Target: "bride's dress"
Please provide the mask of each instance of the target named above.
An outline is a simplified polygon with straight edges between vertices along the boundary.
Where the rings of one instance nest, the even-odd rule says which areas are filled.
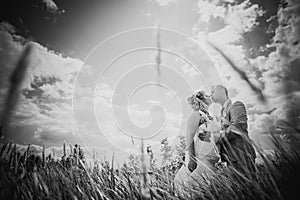
[[[195,181],[200,180],[206,174],[213,172],[214,164],[219,161],[219,157],[217,148],[215,142],[220,134],[220,126],[214,116],[214,120],[210,120],[207,118],[208,122],[206,127],[206,124],[201,124],[195,134],[194,138],[194,142],[195,154],[197,161],[197,168],[192,172],[189,171],[188,166],[189,158],[187,150],[185,156],[185,162],[183,166],[179,170],[175,176],[174,183],[176,188],[182,188],[183,184],[187,187]],[[198,137],[198,133],[202,130],[207,130],[213,134],[207,136],[209,141],[203,141]],[[199,111],[202,117],[206,117],[206,115],[201,111]]]

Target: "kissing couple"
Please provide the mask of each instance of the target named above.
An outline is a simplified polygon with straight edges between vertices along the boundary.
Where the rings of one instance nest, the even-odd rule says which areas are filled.
[[[198,91],[190,97],[187,100],[193,110],[187,122],[186,137],[187,147],[186,149],[184,163],[175,176],[174,181],[175,187],[179,188],[183,186],[188,187],[189,185],[194,183],[199,184],[199,180],[209,173],[214,173],[218,166],[227,166],[233,168],[243,174],[252,173],[255,168],[255,160],[256,156],[254,148],[248,134],[247,113],[245,105],[240,101],[233,102],[229,97],[227,88],[222,85],[214,85],[211,89],[211,95],[207,95],[204,91]],[[215,116],[211,116],[208,110],[209,106],[213,103],[216,103],[222,106],[220,117]]]

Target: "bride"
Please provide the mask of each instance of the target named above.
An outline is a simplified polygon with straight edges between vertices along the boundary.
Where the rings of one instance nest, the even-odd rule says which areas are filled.
[[[218,147],[216,145],[215,141],[219,138],[220,134],[220,127],[215,119],[210,115],[208,111],[208,107],[212,104],[212,101],[208,95],[203,91],[199,91],[188,98],[188,102],[191,106],[193,108],[193,112],[190,116],[187,123],[187,130],[186,134],[187,150],[185,154],[185,163],[179,170],[175,176],[174,183],[177,189],[184,187],[188,187],[190,184],[199,182],[199,180],[207,174],[213,172],[215,164],[219,161]]]

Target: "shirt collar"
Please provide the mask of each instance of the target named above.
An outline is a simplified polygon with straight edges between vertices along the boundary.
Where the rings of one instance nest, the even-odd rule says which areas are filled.
[[[223,111],[231,102],[231,99],[229,97],[226,102],[225,102],[222,107]]]

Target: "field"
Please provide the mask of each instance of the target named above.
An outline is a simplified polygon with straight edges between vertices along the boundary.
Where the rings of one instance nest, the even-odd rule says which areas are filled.
[[[299,142],[294,140],[290,141],[279,140],[274,137],[274,142],[277,147],[274,156],[267,156],[260,152],[263,163],[256,165],[256,171],[255,176],[250,176],[246,177],[231,169],[224,167],[217,170],[215,175],[207,175],[206,179],[200,180],[198,186],[187,188],[179,193],[174,187],[173,181],[174,175],[181,165],[173,160],[162,166],[158,166],[154,164],[149,167],[145,167],[143,159],[147,158],[143,153],[141,159],[137,156],[132,155],[122,167],[118,168],[114,168],[114,158],[110,161],[105,161],[101,162],[96,159],[91,163],[87,164],[83,151],[79,145],[74,145],[71,152],[67,156],[64,144],[64,154],[60,159],[56,160],[50,154],[46,156],[43,151],[41,155],[35,155],[30,153],[29,148],[25,152],[21,153],[16,150],[16,145],[12,143],[7,143],[3,144],[0,154],[0,175],[1,179],[0,184],[1,191],[0,195],[0,199],[292,199],[297,197],[297,187],[299,183],[299,156],[297,149]],[[162,148],[162,153],[166,153],[165,148]],[[149,157],[153,160],[156,158]]]

